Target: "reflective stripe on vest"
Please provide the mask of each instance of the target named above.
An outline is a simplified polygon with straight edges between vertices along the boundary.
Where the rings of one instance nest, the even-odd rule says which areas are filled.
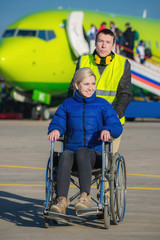
[[[124,71],[125,63],[126,59],[123,57],[116,54],[115,55],[112,61],[109,65],[107,65],[103,72],[101,76],[100,75],[97,64],[95,63],[93,54],[89,54],[89,55],[82,56],[80,60],[80,68],[87,67],[88,67],[93,71],[96,76],[96,95],[105,99],[112,105],[114,105],[115,100],[116,102],[116,97],[118,85],[120,80],[122,76]],[[123,125],[125,121],[125,119],[123,116],[120,120]]]

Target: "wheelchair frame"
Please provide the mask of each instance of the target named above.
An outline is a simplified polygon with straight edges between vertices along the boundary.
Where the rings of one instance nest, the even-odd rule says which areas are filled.
[[[100,199],[96,199],[92,195],[91,198],[97,205],[97,207],[93,207],[81,209],[76,210],[76,215],[78,216],[59,214],[60,213],[51,212],[50,209],[51,205],[56,203],[56,168],[53,168],[54,154],[60,154],[54,152],[54,142],[51,142],[51,147],[50,156],[47,163],[45,184],[46,188],[46,200],[44,203],[44,208],[43,212],[45,221],[45,227],[48,228],[51,219],[56,222],[69,222],[73,219],[78,219],[82,216],[87,216],[95,214],[97,215],[100,214],[104,219],[104,225],[106,229],[109,229],[111,219],[115,225],[116,225],[124,219],[126,206],[126,171],[125,160],[123,156],[116,153],[113,157],[112,148],[113,140],[110,140],[107,142],[102,141],[102,169],[96,169],[92,170],[92,175],[94,176],[92,180],[91,185],[100,180]],[[79,185],[73,177],[77,177],[77,173],[71,171],[71,182],[79,189]],[[70,202],[71,202],[80,195],[80,191],[79,191],[69,198]],[[109,144],[109,152],[106,151],[106,144]],[[62,143],[62,152],[63,150],[63,141]],[[108,187],[106,187],[106,183],[108,183]]]

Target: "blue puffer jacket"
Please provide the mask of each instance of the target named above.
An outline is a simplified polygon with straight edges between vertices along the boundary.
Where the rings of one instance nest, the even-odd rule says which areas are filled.
[[[48,133],[56,129],[60,131],[60,135],[63,136],[67,131],[67,143],[65,149],[75,151],[81,147],[85,147],[101,152],[101,141],[98,139],[102,130],[109,130],[112,137],[116,138],[120,136],[123,129],[115,111],[111,105],[105,100],[96,96],[95,92],[91,97],[87,98],[82,98],[76,90],[75,97],[66,99],[59,107],[56,112],[50,124],[49,123]]]

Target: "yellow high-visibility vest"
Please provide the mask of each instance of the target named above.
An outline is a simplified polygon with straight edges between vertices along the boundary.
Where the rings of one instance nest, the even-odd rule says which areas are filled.
[[[80,68],[87,67],[88,67],[93,71],[96,76],[96,95],[105,99],[114,107],[114,103],[117,101],[116,96],[119,82],[122,76],[124,71],[125,63],[126,59],[123,57],[116,54],[115,55],[112,61],[109,65],[107,65],[103,72],[101,76],[100,75],[97,64],[95,63],[93,54],[89,54],[89,55],[82,56],[80,62]],[[123,124],[125,123],[125,118],[124,115],[120,120],[122,125]]]

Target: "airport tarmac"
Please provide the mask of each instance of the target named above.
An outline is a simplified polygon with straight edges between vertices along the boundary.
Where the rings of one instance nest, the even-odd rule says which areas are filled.
[[[126,214],[123,222],[116,226],[111,224],[109,230],[104,229],[104,224],[102,220],[98,220],[94,217],[85,218],[78,222],[74,220],[72,224],[63,224],[53,225],[48,229],[44,229],[44,220],[42,212],[42,207],[45,200],[45,169],[50,150],[50,143],[47,139],[47,128],[50,121],[14,120],[0,120],[0,221],[0,240],[25,240],[32,239],[45,240],[56,239],[67,240],[73,238],[79,240],[83,239],[87,240],[94,239],[106,239],[110,240],[119,239],[119,240],[146,239],[150,240],[160,239],[160,120],[143,121],[139,120],[135,122],[127,122],[125,126],[121,143],[120,151],[124,156],[126,160],[127,172],[127,199]],[[68,211],[70,215],[74,212],[72,204]],[[76,190],[71,187],[71,192]]]

